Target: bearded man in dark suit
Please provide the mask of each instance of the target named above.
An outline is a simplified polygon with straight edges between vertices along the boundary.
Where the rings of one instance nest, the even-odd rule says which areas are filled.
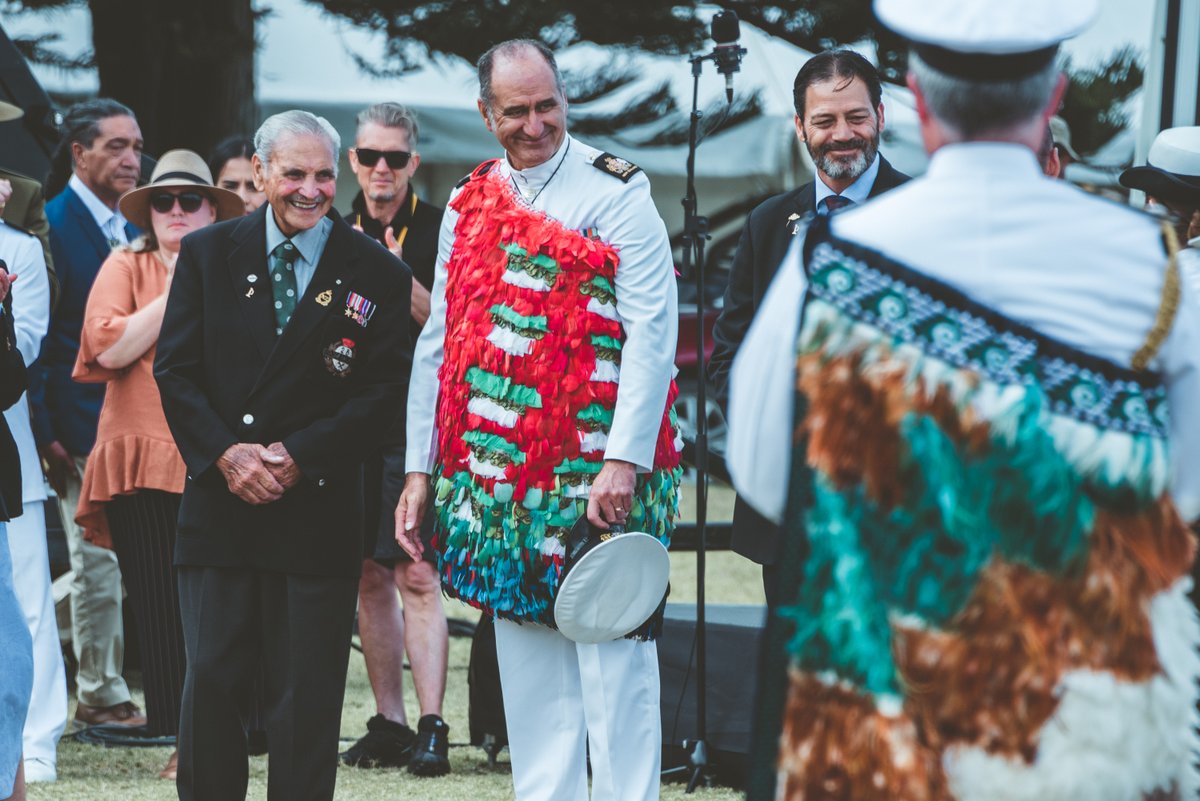
[[[714,348],[709,364],[709,374],[718,398],[724,405],[734,357],[794,236],[814,214],[827,214],[865,201],[910,179],[896,170],[878,151],[885,120],[881,85],[877,70],[866,59],[850,50],[831,50],[812,56],[799,71],[794,82],[795,127],[813,162],[816,174],[815,180],[762,202],[750,213],[741,235],[724,298],[724,305],[713,329]],[[739,498],[733,515],[732,550],[764,566],[764,587],[770,602],[773,595],[777,541],[776,527]]]
[[[167,418],[189,473],[181,504],[176,557],[187,664],[179,738],[178,794],[182,801],[224,801],[246,796],[247,741],[241,716],[261,661],[264,670],[271,799],[314,801],[333,798],[342,700],[362,556],[362,462],[401,414],[411,360],[409,334],[411,271],[378,243],[357,233],[332,211],[340,140],[328,122],[307,112],[291,111],[270,117],[255,135],[254,179],[269,201],[249,216],[211,226],[183,239],[158,345],[155,371]]]

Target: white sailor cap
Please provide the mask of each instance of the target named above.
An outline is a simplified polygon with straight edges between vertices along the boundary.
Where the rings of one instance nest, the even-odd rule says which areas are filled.
[[[1097,13],[1097,0],[875,0],[875,12],[881,23],[908,41],[924,62],[939,72],[976,81],[1012,81],[1037,73],[1054,60],[1059,43],[1084,31]]]

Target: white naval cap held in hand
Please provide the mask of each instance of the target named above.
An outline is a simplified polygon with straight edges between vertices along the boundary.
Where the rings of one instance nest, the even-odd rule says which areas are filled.
[[[953,76],[976,80],[1016,80],[1040,71],[1053,59],[1061,42],[1078,34],[1089,26],[1097,13],[1097,0],[904,0],[875,0],[875,13],[882,24],[906,39],[929,66]]]

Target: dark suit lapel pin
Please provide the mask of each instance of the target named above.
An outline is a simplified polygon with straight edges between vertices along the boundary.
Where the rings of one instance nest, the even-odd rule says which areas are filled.
[[[328,306],[332,299],[332,290],[326,289],[317,295],[316,302],[323,307]]]
[[[257,274],[253,273],[247,275],[247,281],[251,286],[246,290],[245,297],[249,298],[253,296],[255,291],[254,287],[252,285],[256,282],[258,278]]]
[[[253,296],[255,291],[253,287],[249,287],[245,293],[245,297],[249,298]]]

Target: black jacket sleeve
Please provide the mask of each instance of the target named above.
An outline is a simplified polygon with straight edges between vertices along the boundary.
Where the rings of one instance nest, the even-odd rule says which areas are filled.
[[[12,310],[12,295],[7,293],[0,308],[0,410],[8,409],[17,402],[28,387],[28,377],[25,363],[16,346],[15,323]],[[0,271],[7,272],[6,264],[0,259]]]
[[[204,390],[204,294],[202,284],[202,265],[194,252],[189,239],[185,237],[177,260],[157,347],[154,370],[164,409],[176,444],[191,476],[198,478],[208,472],[227,449],[239,441],[212,406]]]
[[[708,365],[709,377],[718,402],[724,407],[727,402],[730,375],[733,361],[753,319],[756,307],[754,291],[755,251],[754,233],[751,224],[752,217],[748,217],[741,234],[729,276],[729,281],[725,290],[723,308],[714,324],[713,333],[714,346]]]

